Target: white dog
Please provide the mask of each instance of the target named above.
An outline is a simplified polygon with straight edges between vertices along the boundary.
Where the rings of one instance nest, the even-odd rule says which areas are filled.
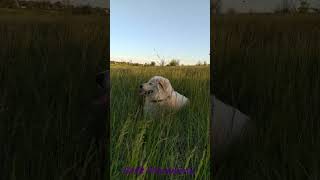
[[[144,96],[145,97],[143,110],[144,109],[144,114],[158,115],[163,112],[167,110],[171,111],[175,111],[179,110],[187,104],[189,103],[189,99],[175,91],[171,85],[170,81],[167,79],[163,77],[159,76],[154,76],[146,83],[141,84],[139,94]]]

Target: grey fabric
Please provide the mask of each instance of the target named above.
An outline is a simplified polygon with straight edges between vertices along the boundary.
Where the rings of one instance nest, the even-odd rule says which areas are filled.
[[[225,148],[229,145],[235,140],[243,136],[244,135],[244,131],[248,128],[251,122],[249,117],[235,108],[229,105],[225,104],[214,96],[212,94],[211,98],[212,106],[213,106],[212,111],[212,126],[213,132],[212,130],[213,140],[213,146],[215,150],[223,149]]]

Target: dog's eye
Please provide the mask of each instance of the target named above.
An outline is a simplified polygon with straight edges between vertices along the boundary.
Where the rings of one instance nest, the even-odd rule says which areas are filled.
[[[152,85],[151,81],[149,84],[150,85]]]

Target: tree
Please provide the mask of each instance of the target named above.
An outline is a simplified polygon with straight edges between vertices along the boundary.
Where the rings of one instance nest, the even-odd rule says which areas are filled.
[[[157,64],[153,61],[151,61],[150,66],[155,66]]]
[[[166,62],[163,58],[161,61],[160,59],[159,65],[161,66],[165,66]]]
[[[155,49],[153,50],[156,52],[156,56],[157,56],[159,60],[158,63],[160,66],[165,66],[166,62],[166,61],[164,57],[162,58],[160,57],[158,53],[157,53]]]
[[[282,13],[286,14],[290,12],[290,9],[288,0],[282,0],[281,11]]]
[[[274,11],[276,13],[286,14],[290,13],[294,13],[296,11],[295,2],[294,4],[293,0],[282,0],[282,1],[277,7]]]
[[[306,0],[299,0],[300,4],[299,9],[298,7],[298,12],[301,13],[307,13],[310,7],[310,3]]]
[[[180,61],[176,59],[172,59],[169,63],[168,66],[179,66]]]

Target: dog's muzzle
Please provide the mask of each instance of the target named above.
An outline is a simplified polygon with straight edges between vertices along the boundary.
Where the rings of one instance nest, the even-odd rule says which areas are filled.
[[[153,93],[155,91],[152,90],[146,91],[142,89],[140,89],[139,92],[140,95],[149,95]]]

